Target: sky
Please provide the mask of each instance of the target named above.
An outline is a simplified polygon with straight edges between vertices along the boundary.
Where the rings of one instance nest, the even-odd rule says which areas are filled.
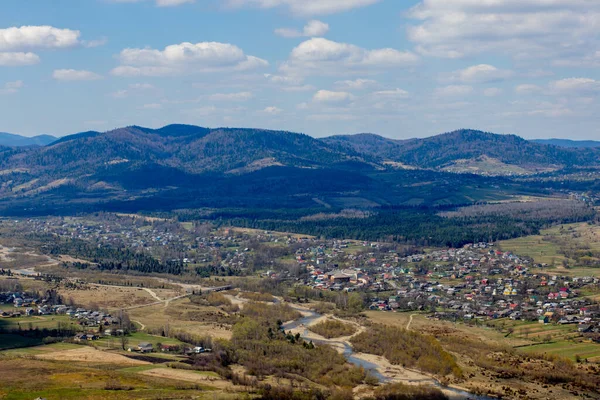
[[[600,139],[600,0],[1,0],[0,11],[0,131],[26,135],[49,134],[60,136],[88,130],[104,131],[132,124],[157,128],[174,122],[211,127],[250,127],[302,132],[316,137],[367,132],[394,138],[425,137],[465,127],[532,138]]]

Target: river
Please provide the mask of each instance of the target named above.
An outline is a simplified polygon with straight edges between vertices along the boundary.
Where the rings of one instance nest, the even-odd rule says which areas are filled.
[[[317,345],[321,344],[339,346],[343,346],[343,353],[349,362],[363,368],[383,383],[389,383],[393,381],[391,378],[387,377],[380,372],[378,365],[362,359],[356,356],[351,345],[343,341],[329,340],[317,340],[310,338],[305,339],[310,340]],[[443,391],[450,399],[457,400],[463,399],[468,400],[498,400],[490,397],[477,395],[451,387],[443,386],[434,379],[428,379],[424,380],[408,380],[407,383],[422,383],[432,385]],[[307,327],[316,320],[323,316],[316,312],[302,308],[293,307],[305,316],[297,320],[284,324],[283,327],[286,331],[305,329],[301,336],[308,337],[308,331]]]

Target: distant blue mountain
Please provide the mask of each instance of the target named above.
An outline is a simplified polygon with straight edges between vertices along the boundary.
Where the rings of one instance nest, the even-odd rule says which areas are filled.
[[[49,135],[40,135],[33,137],[27,137],[8,133],[4,133],[0,132],[0,145],[4,146],[13,147],[40,146],[45,146],[57,140],[57,138],[53,136]]]
[[[593,148],[600,147],[600,141],[594,141],[590,140],[584,141],[577,141],[565,139],[537,139],[531,141],[540,144],[552,145],[565,148]]]

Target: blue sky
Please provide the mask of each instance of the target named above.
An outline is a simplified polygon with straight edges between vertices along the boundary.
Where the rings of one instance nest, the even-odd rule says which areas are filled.
[[[177,122],[213,127],[228,126],[269,128],[302,132],[319,137],[336,134],[372,132],[395,138],[422,137],[461,128],[474,128],[500,133],[513,133],[529,138],[559,137],[577,139],[600,139],[598,108],[600,53],[599,42],[600,2],[592,0],[139,0],[2,0],[0,14],[0,131],[31,135],[46,133],[60,136],[85,130],[106,130],[132,124],[155,127]]]

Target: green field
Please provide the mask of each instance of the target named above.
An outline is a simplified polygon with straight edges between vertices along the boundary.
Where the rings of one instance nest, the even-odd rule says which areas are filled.
[[[525,256],[533,258],[536,263],[547,264],[550,266],[560,266],[566,258],[560,254],[557,246],[552,243],[544,241],[542,235],[534,235],[500,242],[500,246],[503,250],[508,251],[521,256]]]
[[[520,339],[530,341],[532,345],[516,346],[519,351],[528,353],[549,354],[564,357],[575,361],[578,355],[581,359],[587,359],[591,362],[600,362],[600,344],[582,340],[583,339],[577,331],[577,325],[540,324],[536,322],[519,321],[515,321],[508,319],[499,319],[487,324],[497,328],[501,328],[503,333],[510,338]]]
[[[29,356],[41,354],[45,354],[52,351],[70,350],[78,348],[82,345],[66,343],[56,343],[45,345],[38,345],[40,341],[35,341],[31,338],[29,343],[21,341],[24,339],[29,340],[17,335],[1,335],[2,340],[12,340],[16,344],[21,344],[20,348],[16,348],[16,346],[12,349],[1,351],[0,355],[7,356]],[[7,337],[8,336],[13,336],[13,338]]]
[[[520,351],[529,353],[550,354],[567,358],[575,361],[578,356],[582,360],[588,359],[591,362],[596,362],[600,361],[600,344],[588,342],[583,342],[577,343],[569,341],[559,341],[545,344],[541,344],[519,348]]]
[[[537,342],[541,342],[549,339],[554,341],[559,340],[563,340],[579,336],[576,325],[541,324],[537,322],[511,320],[506,318],[488,322],[488,325],[498,328],[501,328],[504,333],[513,338],[525,339]]]
[[[583,223],[577,223],[552,227],[541,231],[539,235],[535,235],[499,242],[501,249],[505,251],[510,251],[518,255],[530,257],[537,263],[549,265],[544,272],[575,276],[600,276],[600,267],[595,268],[592,264],[599,262],[598,257],[600,253],[600,226]],[[563,263],[567,264],[569,268],[563,268]]]
[[[143,342],[147,342],[152,344],[156,348],[158,343],[165,345],[183,345],[184,343],[176,339],[169,338],[147,334],[142,332],[136,332],[128,336],[128,347],[136,347],[139,343]],[[111,342],[113,347],[116,347],[120,346],[120,338],[116,337],[105,337],[93,342],[97,347],[110,347]]]

